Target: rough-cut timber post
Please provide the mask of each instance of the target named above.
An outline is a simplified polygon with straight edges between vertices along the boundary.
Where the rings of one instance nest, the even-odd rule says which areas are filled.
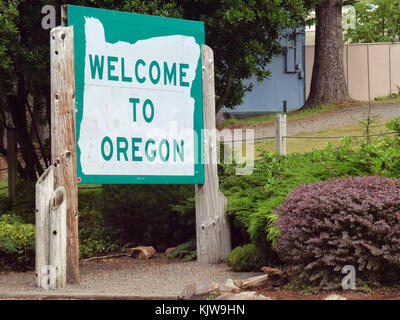
[[[51,157],[54,170],[54,190],[63,185],[66,191],[67,207],[67,279],[69,283],[79,283],[79,265],[78,218],[78,193],[77,189],[76,156],[75,119],[75,91],[74,68],[74,50],[73,27],[56,27],[50,32],[51,92]]]
[[[35,241],[35,278],[37,287],[42,287],[42,272],[44,266],[48,266],[50,262],[49,257],[49,215],[50,211],[49,207],[50,203],[50,198],[53,191],[54,183],[53,167],[49,167],[42,175],[36,183],[35,196],[35,208],[36,206],[35,221],[36,234]]]
[[[16,177],[17,159],[17,145],[16,134],[15,129],[8,129],[7,132],[7,140],[8,174],[8,189],[9,197],[12,198],[15,196]]]
[[[204,168],[205,181],[204,185],[195,185],[196,203],[196,226],[197,258],[199,262],[206,263],[218,263],[225,260],[231,249],[231,241],[229,223],[225,212],[226,206],[226,198],[219,190],[219,182],[217,170],[217,146],[215,134],[205,134],[204,139],[205,161]],[[209,132],[215,130],[215,100],[213,51],[207,45],[202,45],[202,65],[203,99],[204,129]]]
[[[275,117],[276,137],[276,149],[278,153],[282,155],[286,155],[286,137],[285,139],[286,133],[286,115],[280,114],[279,114]]]
[[[66,196],[66,192],[64,187],[58,187],[53,193],[50,200],[50,216],[49,220],[50,232],[49,238],[50,238],[49,244],[50,252],[50,265],[55,268],[55,274],[56,278],[55,285],[56,288],[66,288],[66,205],[67,201]]]

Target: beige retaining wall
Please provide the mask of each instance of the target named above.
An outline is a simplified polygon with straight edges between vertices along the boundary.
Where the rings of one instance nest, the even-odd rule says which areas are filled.
[[[354,99],[364,101],[372,100],[377,97],[387,96],[393,93],[398,93],[400,85],[400,42],[395,43],[380,43],[358,44],[344,44],[344,67],[346,80],[350,96]],[[314,46],[305,46],[305,53],[306,81],[306,97],[309,94],[314,56]]]

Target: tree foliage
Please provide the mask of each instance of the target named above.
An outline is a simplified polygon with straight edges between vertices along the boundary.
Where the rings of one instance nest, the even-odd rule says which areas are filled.
[[[48,144],[40,138],[39,126],[49,122],[49,41],[48,35],[41,27],[41,6],[46,4],[41,1],[21,1],[15,0],[5,1],[1,0],[0,5],[0,133],[2,137],[6,129],[15,128],[17,136],[17,140],[21,149],[22,158],[19,162],[19,173],[21,177],[31,180],[35,180],[37,175],[43,173],[43,166],[48,164]],[[44,163],[40,163],[35,150],[36,145],[44,156]],[[7,153],[0,138],[0,153],[7,157]]]
[[[245,92],[251,90],[252,86],[244,84],[242,80],[256,76],[259,81],[268,78],[270,74],[266,67],[274,55],[280,53],[279,37],[283,36],[283,31],[288,28],[293,28],[304,23],[306,15],[309,11],[311,2],[300,0],[210,0],[162,0],[152,1],[130,0],[123,1],[92,0],[88,2],[97,7],[178,18],[200,21],[205,22],[206,42],[214,51],[216,83],[217,111],[223,106],[231,108],[241,103]]]
[[[279,39],[285,29],[302,24],[309,8],[303,0],[199,0],[195,1],[183,0],[154,0],[150,1],[128,0],[30,1],[26,0],[0,0],[0,137],[9,128],[16,128],[17,138],[23,156],[19,161],[19,174],[22,179],[35,180],[49,164],[49,141],[44,141],[43,128],[50,127],[49,30],[41,29],[41,21],[44,16],[41,12],[43,5],[54,5],[59,16],[61,4],[67,3],[116,10],[203,21],[205,23],[206,43],[214,50],[216,83],[217,110],[224,106],[231,108],[239,104],[246,91],[251,90],[252,85],[244,85],[243,80],[256,76],[258,80],[266,79],[270,74],[266,67],[274,55],[280,53]],[[0,154],[7,157],[7,153],[0,138]],[[35,147],[44,157],[44,161],[39,161]]]
[[[351,29],[348,29],[344,36],[346,42],[359,43],[389,42],[400,41],[399,10],[400,10],[398,0],[372,0],[368,2],[357,2],[353,4],[356,12],[355,26]],[[350,15],[344,15],[344,19],[351,19]]]

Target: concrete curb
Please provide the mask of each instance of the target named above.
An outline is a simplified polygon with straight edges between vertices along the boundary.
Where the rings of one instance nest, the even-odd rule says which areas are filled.
[[[63,293],[41,293],[43,292],[35,293],[26,293],[17,292],[13,293],[0,293],[0,300],[7,300],[11,299],[24,300],[36,299],[41,300],[178,300],[178,296],[138,296],[127,294],[100,294]]]

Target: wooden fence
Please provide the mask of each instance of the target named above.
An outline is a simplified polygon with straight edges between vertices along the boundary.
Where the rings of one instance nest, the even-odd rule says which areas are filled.
[[[348,88],[351,98],[362,101],[372,100],[378,97],[384,97],[394,93],[397,94],[400,90],[400,42],[395,43],[373,43],[351,44],[345,44],[343,54],[345,75]],[[314,46],[305,46],[305,53],[306,79],[306,96],[309,95],[314,57]]]

